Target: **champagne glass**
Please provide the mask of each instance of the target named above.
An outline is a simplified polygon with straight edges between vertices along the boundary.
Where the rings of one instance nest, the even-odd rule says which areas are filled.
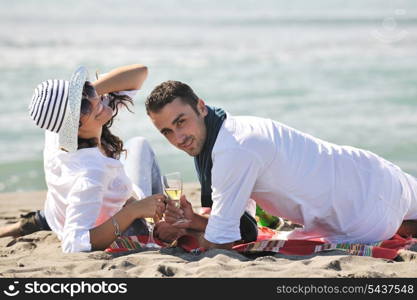
[[[180,172],[172,172],[174,173],[169,173],[162,176],[161,175],[162,182],[165,192],[170,200],[174,201],[176,207],[180,209],[180,198],[182,194],[182,180]],[[184,223],[190,221],[184,218],[179,218],[174,224]]]
[[[153,218],[146,218],[145,221],[148,228],[148,232],[149,236],[148,235],[148,240],[145,246],[151,248],[161,248],[161,246],[160,246],[155,242],[153,234],[154,234],[154,228],[155,224]]]

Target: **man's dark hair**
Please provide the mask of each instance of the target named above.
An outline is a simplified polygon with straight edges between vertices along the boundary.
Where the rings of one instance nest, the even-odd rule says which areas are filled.
[[[177,81],[170,80],[162,83],[155,87],[151,93],[147,98],[145,104],[146,110],[148,114],[151,112],[156,113],[160,111],[165,105],[171,103],[174,99],[178,98],[185,104],[189,104],[198,115],[199,113],[197,107],[198,101],[198,97],[194,92],[187,84]]]

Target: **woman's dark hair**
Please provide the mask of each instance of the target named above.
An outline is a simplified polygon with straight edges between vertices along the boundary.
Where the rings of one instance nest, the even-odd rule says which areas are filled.
[[[105,151],[107,156],[115,159],[119,159],[122,152],[126,152],[126,149],[123,148],[123,142],[120,138],[116,136],[111,133],[110,128],[112,126],[114,118],[117,116],[119,108],[122,106],[126,107],[128,111],[132,112],[127,104],[133,105],[133,101],[129,96],[125,95],[119,95],[114,93],[110,93],[104,97],[108,97],[109,102],[108,103],[109,107],[111,107],[113,111],[113,115],[111,119],[102,127],[101,144]],[[86,81],[83,88],[82,97],[81,114],[88,114],[92,111],[89,109],[89,102],[88,98],[94,96],[94,88],[90,82]],[[85,139],[85,138],[78,137],[78,149],[89,148],[98,146],[98,142],[96,138]],[[81,120],[79,125],[81,128]]]

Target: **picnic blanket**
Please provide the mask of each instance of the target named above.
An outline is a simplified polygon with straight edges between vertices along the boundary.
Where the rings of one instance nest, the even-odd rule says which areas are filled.
[[[395,259],[401,249],[408,249],[417,243],[417,239],[413,238],[404,238],[396,234],[391,239],[370,244],[346,243],[330,243],[320,239],[285,239],[286,234],[266,227],[259,227],[258,239],[254,242],[235,245],[232,249],[242,253],[254,253],[269,252],[278,253],[286,255],[310,255],[324,251],[337,250],[343,251],[351,255],[375,257],[373,258]],[[139,249],[145,249],[149,247],[148,240],[149,236],[122,236],[113,242],[105,251],[108,252],[122,252]],[[186,251],[197,254],[206,251],[200,247],[196,238],[190,235],[185,235],[178,240],[175,246],[180,247]],[[155,238],[155,242],[154,247],[163,248],[173,246]]]

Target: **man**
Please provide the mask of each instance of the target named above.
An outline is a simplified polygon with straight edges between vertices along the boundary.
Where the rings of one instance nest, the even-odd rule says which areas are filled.
[[[321,140],[275,121],[253,117],[234,117],[220,109],[207,106],[188,85],[177,81],[167,81],[157,86],[149,96],[146,102],[147,113],[156,127],[168,140],[171,144],[194,157],[196,167],[202,187],[202,201],[213,205],[209,218],[194,213],[184,196],[181,200],[181,211],[169,204],[166,216],[167,222],[178,228],[184,228],[205,232],[202,247],[231,248],[235,242],[241,240],[240,221],[252,199],[270,214],[281,216],[304,226],[303,230],[292,234],[293,238],[319,237],[334,242],[374,242],[391,238],[400,228],[400,233],[406,235],[417,233],[417,179],[404,172],[398,167],[371,152],[347,146],[340,146]],[[187,224],[174,224],[181,214],[192,221]],[[171,232],[166,223],[158,233]]]

